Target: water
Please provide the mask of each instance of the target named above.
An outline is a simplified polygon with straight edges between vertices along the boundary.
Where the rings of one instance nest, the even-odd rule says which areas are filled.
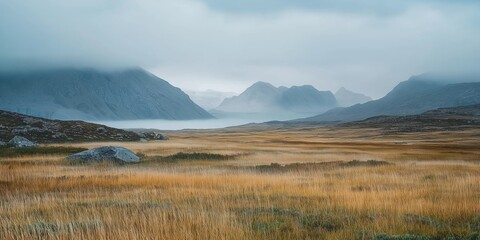
[[[141,128],[149,129],[170,130],[195,129],[212,129],[228,127],[241,125],[249,123],[259,123],[269,121],[269,119],[210,119],[208,120],[177,120],[173,121],[169,120],[139,120],[117,121],[107,121],[95,122],[111,127],[124,129]]]
[[[212,114],[216,117],[216,119],[198,120],[138,120],[116,121],[103,121],[95,122],[111,127],[124,129],[141,128],[149,129],[170,130],[195,129],[215,129],[242,125],[250,123],[260,123],[277,120],[280,121],[295,119],[308,116],[308,115],[291,114],[291,113],[237,113],[218,113],[216,112]]]
[[[196,129],[215,129],[242,125],[250,123],[260,123],[277,120],[280,121],[295,119],[308,116],[309,115],[304,115],[288,113],[232,113],[214,112],[212,113],[217,119],[197,120],[163,120],[153,119],[137,120],[115,121],[103,121],[95,122],[111,127],[125,129],[136,129],[141,128],[148,129],[171,130]]]

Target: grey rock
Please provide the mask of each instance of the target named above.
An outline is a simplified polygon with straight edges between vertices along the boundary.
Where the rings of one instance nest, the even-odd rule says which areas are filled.
[[[104,160],[108,160],[123,163],[136,163],[140,161],[140,158],[131,151],[123,147],[115,146],[103,146],[105,147],[100,147],[84,151],[71,155],[66,158],[69,160],[77,160],[89,162],[96,162]]]
[[[36,147],[37,145],[37,144],[23,137],[19,136],[15,136],[7,143],[15,147]]]
[[[63,139],[67,138],[67,135],[63,133],[59,132],[55,132],[52,136],[53,139]]]
[[[153,132],[153,131],[151,132],[138,132],[137,134],[142,138],[146,140],[168,140],[169,138],[169,137],[163,134],[157,132]]]
[[[2,141],[0,141],[0,146],[4,146],[8,144]]]
[[[153,140],[168,140],[169,138],[169,137],[163,134],[159,133],[154,133],[153,138]]]
[[[98,127],[96,130],[97,133],[102,134],[106,133],[107,130],[103,127]]]

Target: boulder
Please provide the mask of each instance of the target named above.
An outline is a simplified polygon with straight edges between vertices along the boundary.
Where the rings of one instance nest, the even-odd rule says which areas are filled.
[[[131,151],[123,147],[115,146],[103,146],[105,147],[100,147],[84,151],[71,155],[66,158],[69,160],[76,160],[88,162],[96,162],[104,160],[107,160],[122,163],[135,163],[140,161],[140,158]]]
[[[8,144],[2,141],[0,141],[0,148],[2,146],[6,146]]]
[[[106,133],[108,131],[103,127],[98,127],[96,130],[97,133],[102,134]]]
[[[154,132],[145,132],[143,133],[136,133],[142,138],[144,138],[150,140],[167,140],[169,139],[168,136],[165,135],[160,133]]]
[[[154,138],[156,140],[169,140],[169,137],[163,134],[157,133],[155,133]]]
[[[36,147],[37,145],[37,144],[31,141],[26,138],[19,136],[15,136],[7,143],[15,147]]]

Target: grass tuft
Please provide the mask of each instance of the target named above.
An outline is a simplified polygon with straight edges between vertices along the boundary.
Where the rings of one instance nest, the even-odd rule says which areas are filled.
[[[19,148],[6,146],[2,146],[0,149],[0,157],[20,157],[32,155],[63,155],[74,154],[88,149],[85,148],[73,147],[61,147],[57,146],[39,147],[27,147]]]
[[[183,152],[179,152],[170,156],[162,157],[165,160],[177,161],[180,160],[228,160],[232,159],[236,157],[236,155],[227,155],[211,153],[203,153],[197,152],[189,153]]]

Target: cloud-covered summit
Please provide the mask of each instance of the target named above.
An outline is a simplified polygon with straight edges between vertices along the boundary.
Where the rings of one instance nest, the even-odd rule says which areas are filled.
[[[475,69],[480,59],[480,31],[478,27],[480,16],[479,1],[441,1],[425,0],[365,1],[342,0],[338,1],[287,0],[245,1],[196,0],[75,0],[71,1],[49,0],[0,0],[0,69],[61,66],[116,68],[139,66],[151,70],[160,76],[171,80],[173,84],[188,90],[215,89],[225,91],[239,91],[257,81],[266,81],[278,85],[312,85],[320,89],[336,90],[341,86],[376,97],[382,96],[398,82],[418,73],[440,70],[465,71]]]

